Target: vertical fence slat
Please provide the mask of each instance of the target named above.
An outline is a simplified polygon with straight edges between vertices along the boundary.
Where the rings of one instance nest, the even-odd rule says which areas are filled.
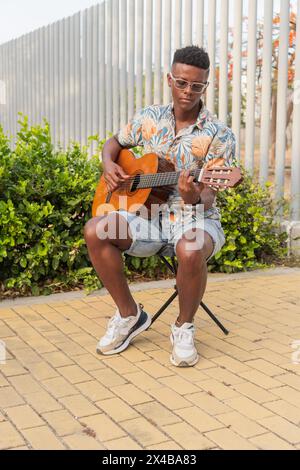
[[[167,77],[166,79],[167,74],[170,70],[171,54],[171,23],[172,13],[171,4],[171,0],[165,0],[164,19],[164,65],[163,88],[163,102],[166,106],[170,101],[170,89],[167,82]]]
[[[113,75],[113,130],[114,134],[118,130],[120,125],[119,112],[120,103],[119,100],[119,0],[112,0],[113,10],[113,36],[112,53]]]
[[[29,45],[30,51],[30,89],[31,87],[30,96],[30,124],[33,125],[35,124],[35,92],[36,92],[34,76],[34,47],[35,39],[34,41],[35,31],[32,31],[30,35]]]
[[[105,78],[105,4],[103,1],[99,6],[99,87],[98,91],[99,95],[99,130],[100,138],[103,139],[106,135],[105,114],[106,108],[105,95],[105,85],[106,87]]]
[[[265,0],[264,5],[264,19],[263,42],[263,55],[262,78],[261,107],[260,154],[260,183],[263,184],[267,181],[268,177],[269,154],[270,138],[270,118],[271,100],[272,78],[272,37],[273,15],[273,0]]]
[[[280,19],[280,37],[279,48],[278,71],[277,105],[276,130],[276,154],[275,177],[275,194],[277,201],[283,196],[284,190],[284,177],[285,165],[286,143],[286,131],[287,113],[282,111],[286,109],[288,81],[288,60],[289,38],[289,0],[281,0]]]
[[[299,221],[300,219],[300,130],[300,59],[300,0],[297,3],[296,44],[295,73],[294,84],[294,96],[293,127],[292,160],[291,167],[292,165],[291,174],[291,196],[292,200],[291,205],[291,216],[292,220]]]
[[[229,8],[229,0],[222,0],[221,5],[221,20],[220,43],[220,67],[219,100],[219,119],[227,125],[228,105],[228,30]]]
[[[5,112],[6,108],[5,99],[5,88],[4,67],[4,49],[3,44],[1,48],[0,46],[0,124],[3,128],[5,131]]]
[[[185,0],[185,12],[184,33],[184,46],[190,46],[192,43],[193,32],[192,27],[192,0]]]
[[[216,0],[210,0],[209,14],[208,35],[208,52],[210,59],[211,64],[210,71],[210,75],[209,79],[210,81],[210,85],[207,92],[207,106],[210,112],[214,113],[215,109],[215,68],[216,46]]]
[[[128,92],[127,87],[127,0],[121,0],[121,15],[120,38],[120,72],[121,70],[120,79],[120,124],[122,128],[127,122],[127,96]]]
[[[9,126],[10,134],[12,137],[13,133],[13,103],[12,78],[11,80],[12,74],[12,43],[11,41],[8,45],[8,100],[9,120]]]
[[[26,102],[25,81],[26,81],[25,68],[26,59],[25,54],[25,36],[24,34],[21,38],[21,72],[22,74],[20,82],[20,91],[21,95],[20,111],[25,114]]]
[[[22,78],[21,63],[20,47],[21,43],[21,39],[19,37],[16,41],[15,60],[15,68],[16,78],[15,76],[16,84],[15,92],[16,94],[16,110],[15,121],[16,125],[14,137],[16,137],[18,116],[18,113],[20,110],[21,95],[20,94],[20,82]]]
[[[65,118],[63,126],[65,128],[64,137],[64,143],[65,149],[69,145],[71,134],[70,129],[71,131],[71,125],[70,121],[71,119],[70,111],[71,89],[70,62],[71,58],[70,49],[70,39],[69,41],[70,33],[70,17],[64,19],[64,89],[63,87],[64,93],[64,98]]]
[[[155,69],[154,76],[154,104],[161,104],[161,65],[162,57],[161,52],[162,30],[162,0],[156,0],[155,7],[155,52],[154,65]]]
[[[144,13],[143,4],[144,4],[143,0],[137,0],[137,12],[136,19],[137,29],[136,27],[137,33],[137,39],[136,62],[136,111],[143,107],[143,35]]]
[[[81,111],[81,12],[77,13],[75,16],[74,32],[75,64],[75,70],[74,74],[75,78],[75,97],[76,95],[75,104],[75,114],[74,118],[75,122],[75,133],[74,138],[75,136],[76,141],[81,142],[81,118],[82,120]]]
[[[256,81],[256,55],[257,43],[256,39],[257,27],[257,0],[252,0],[249,4],[249,8],[248,19],[249,23],[248,32],[248,54],[247,77],[247,105],[246,128],[245,157],[245,168],[250,172],[248,173],[253,174],[254,168],[255,135],[255,103]]]
[[[241,146],[240,142],[241,126],[241,65],[242,43],[242,24],[243,0],[234,0],[234,31],[233,54],[233,64],[232,109],[232,129],[235,135],[236,139],[236,150],[237,160],[240,161],[240,150]]]
[[[82,36],[81,34],[82,40],[81,69],[81,142],[86,145],[87,131],[87,10],[82,11],[82,25],[81,23]]]
[[[45,39],[45,27],[41,27],[39,31],[39,39],[38,37],[39,45],[39,67],[40,71],[39,78],[39,105],[38,109],[39,115],[39,120],[42,125],[43,114],[44,115],[46,106],[45,102],[46,96],[46,88],[45,65],[45,56],[44,51],[45,47],[44,43]]]
[[[60,19],[59,24],[59,103],[60,109],[59,132],[59,139],[60,143],[64,148],[65,140],[65,130],[63,124],[65,121],[65,107],[64,98],[65,94],[64,85],[65,75],[64,71],[65,67],[64,60],[65,53],[64,52],[64,21]]]
[[[76,140],[75,121],[75,103],[77,98],[75,88],[75,76],[76,72],[75,65],[75,46],[76,42],[75,35],[75,14],[70,18],[69,33],[68,39],[69,55],[69,74],[70,72],[69,81],[70,86],[69,95],[69,128],[70,140]],[[67,143],[69,144],[69,140]]]
[[[112,94],[112,4],[110,1],[105,3],[106,8],[105,13],[106,35],[106,128],[107,132],[112,130],[113,115]]]
[[[36,121],[39,125],[40,121],[40,115],[42,102],[44,97],[42,95],[42,84],[43,80],[42,73],[42,61],[40,61],[40,47],[41,45],[40,40],[41,28],[40,28],[36,31],[36,35],[35,58],[35,68],[36,90],[36,100],[35,104],[36,108]]]
[[[182,42],[182,0],[175,0],[174,19],[174,49],[176,50],[180,48],[181,48]]]
[[[99,132],[99,123],[100,125],[99,118],[99,67],[98,63],[99,57],[99,5],[94,5],[93,12],[93,135],[98,134]]]
[[[8,126],[7,119],[8,115],[7,110],[8,109],[7,102],[7,69],[6,54],[6,50],[7,44],[5,44],[1,46],[2,60],[3,67],[1,75],[2,75],[2,79],[4,83],[3,88],[4,86],[4,97],[2,98],[5,98],[4,104],[2,107],[3,112],[2,117],[3,122],[2,120],[3,127],[5,132],[7,132]]]
[[[87,122],[86,137],[90,137],[93,124],[93,45],[92,41],[93,35],[93,20],[92,15],[93,11],[93,7],[87,8],[87,71],[86,89],[87,101]]]
[[[196,22],[196,43],[199,47],[203,47],[204,43],[204,0],[197,0],[196,3],[196,10],[195,14]]]
[[[145,102],[146,106],[153,104],[152,91],[152,22],[153,24],[152,17],[153,11],[152,4],[152,0],[146,0],[146,15],[145,20],[146,32],[145,51],[146,49],[145,56],[146,65],[145,74]]]
[[[17,70],[17,39],[15,39],[13,43],[12,59],[13,59],[12,65],[13,65],[12,73],[13,93],[13,140],[15,141],[16,132],[17,128],[17,114],[18,110],[17,89],[17,77],[18,79]]]
[[[44,30],[44,41],[42,51],[43,49],[44,59],[44,71],[45,83],[44,81],[45,91],[44,108],[42,114],[42,116],[48,120],[49,123],[50,115],[50,108],[49,104],[50,98],[50,74],[51,76],[50,67],[50,26],[48,25]]]
[[[50,94],[49,98],[50,112],[50,120],[51,132],[52,142],[55,142],[55,104],[56,106],[55,98],[56,90],[55,85],[56,87],[55,70],[55,38],[56,26],[54,22],[50,27]]]
[[[34,32],[31,32],[29,36],[29,45],[28,43],[29,51],[29,78],[30,96],[29,121],[33,126],[35,117],[34,116],[34,95],[35,91],[34,82],[34,70],[33,65],[34,61],[33,57],[34,37]]]
[[[127,120],[129,120],[133,117],[134,113],[135,88],[135,0],[128,0],[129,5],[128,6],[128,30],[129,35],[128,40],[128,113]]]
[[[10,120],[9,109],[9,70],[8,63],[9,51],[9,47],[8,49],[9,44],[8,43],[3,46],[4,48],[4,53],[5,73],[5,79],[6,99],[6,111],[5,115],[6,119],[6,132],[8,132],[10,128],[10,123],[9,118]]]
[[[92,36],[92,126],[90,130],[91,134],[95,135],[99,133],[99,75],[98,77],[99,71],[98,59],[99,55],[99,40],[98,36],[99,28],[98,20],[99,18],[99,5],[94,5],[92,8],[92,21],[93,25]],[[92,149],[95,151],[96,145],[93,141]]]

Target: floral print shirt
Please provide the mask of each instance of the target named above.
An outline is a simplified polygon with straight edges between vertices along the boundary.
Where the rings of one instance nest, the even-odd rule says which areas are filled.
[[[155,153],[173,162],[177,171],[202,167],[210,168],[214,166],[235,166],[235,138],[233,132],[214,116],[203,106],[195,123],[179,131],[177,135],[175,129],[175,119],[173,111],[173,104],[166,105],[152,105],[144,108],[134,116],[132,120],[123,128],[119,131],[116,137],[121,146],[127,148],[138,146],[143,147],[145,153]],[[220,215],[216,205],[204,213],[204,217],[219,219]],[[173,194],[170,198],[171,202],[179,198],[178,190],[174,190]]]

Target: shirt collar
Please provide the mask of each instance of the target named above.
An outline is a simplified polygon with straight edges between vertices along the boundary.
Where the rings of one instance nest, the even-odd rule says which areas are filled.
[[[201,131],[203,128],[205,123],[208,119],[210,114],[208,110],[205,106],[202,100],[202,105],[201,109],[199,113],[196,121],[194,127],[198,127]],[[172,102],[168,105],[170,113],[172,113],[173,118],[174,116],[173,110],[174,108],[174,102]]]

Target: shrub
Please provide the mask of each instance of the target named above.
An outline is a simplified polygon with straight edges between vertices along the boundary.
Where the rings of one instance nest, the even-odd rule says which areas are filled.
[[[242,184],[237,187],[218,194],[218,204],[220,208],[222,217],[222,224],[226,238],[226,242],[222,249],[211,261],[209,265],[209,271],[231,272],[242,271],[258,268],[265,267],[276,260],[279,261],[286,255],[285,243],[287,238],[285,233],[280,233],[280,225],[278,217],[278,211],[282,209],[283,201],[276,205],[272,198],[269,184],[263,187],[253,181],[251,177],[246,175]]]
[[[15,150],[10,151],[9,142],[0,127],[0,279],[2,292],[12,289],[21,295],[28,292],[35,294],[48,293],[58,288],[75,286],[91,279],[94,285],[95,277],[88,260],[86,247],[83,237],[83,226],[91,215],[91,201],[100,173],[99,159],[95,157],[88,159],[87,148],[81,149],[78,143],[74,143],[65,151],[53,149],[48,123],[45,121],[43,126],[29,127],[27,117],[20,121],[20,129],[17,135]]]

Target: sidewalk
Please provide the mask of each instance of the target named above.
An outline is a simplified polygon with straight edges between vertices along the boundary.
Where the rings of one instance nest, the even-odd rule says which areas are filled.
[[[202,358],[194,368],[184,369],[173,367],[170,363],[169,326],[176,316],[177,302],[170,306],[149,331],[136,338],[133,344],[119,356],[103,357],[95,353],[96,340],[103,334],[106,323],[115,310],[112,299],[107,295],[77,298],[66,296],[59,300],[32,299],[21,302],[0,303],[0,339],[6,343],[6,363],[0,365],[0,449],[186,449],[300,449],[300,346],[292,342],[300,341],[300,269],[287,269],[274,272],[256,272],[238,276],[210,275],[204,301],[230,330],[230,335],[226,338],[200,308],[196,318],[198,350]],[[134,293],[135,299],[143,303],[146,310],[152,315],[171,293],[174,282],[149,284]]]

